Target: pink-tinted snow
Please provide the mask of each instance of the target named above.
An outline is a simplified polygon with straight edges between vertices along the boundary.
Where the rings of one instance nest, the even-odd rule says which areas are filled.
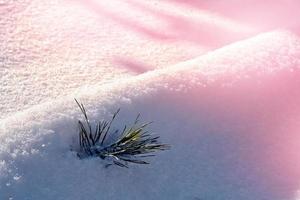
[[[0,2],[0,107],[0,163],[0,199],[68,199],[72,200],[91,199],[139,199],[143,200],[162,199],[195,200],[298,200],[300,188],[300,72],[299,0],[257,1],[221,0],[217,1],[177,0],[160,1],[114,0],[15,1],[5,0]],[[161,135],[163,141],[172,145],[172,149],[153,158],[149,166],[131,166],[126,170],[116,167],[106,168],[100,159],[79,160],[70,149],[77,144],[77,119],[81,118],[80,113],[74,102],[74,96],[85,104],[91,118],[97,120],[109,117],[117,108],[121,107],[121,114],[115,128],[121,128],[124,123],[131,122],[137,113],[141,113],[143,120],[154,122],[150,129]]]

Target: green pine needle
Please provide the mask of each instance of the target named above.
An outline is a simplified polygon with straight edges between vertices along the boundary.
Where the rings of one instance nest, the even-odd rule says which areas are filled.
[[[128,163],[143,164],[150,164],[142,159],[145,158],[155,156],[153,152],[167,150],[171,147],[165,144],[158,143],[159,136],[154,136],[146,130],[147,126],[152,123],[139,124],[140,115],[139,114],[133,124],[129,128],[125,125],[119,137],[115,141],[110,144],[106,144],[107,135],[111,134],[111,126],[116,117],[121,109],[119,109],[115,112],[110,120],[106,121],[104,120],[97,123],[95,129],[93,129],[90,123],[84,106],[75,99],[75,100],[81,111],[84,117],[84,122],[78,120],[79,128],[79,152],[77,153],[78,157],[82,159],[88,157],[99,157],[102,159],[111,160],[111,164],[106,165],[108,166],[114,164],[121,167],[128,167]],[[118,129],[117,131],[114,133],[118,133]]]

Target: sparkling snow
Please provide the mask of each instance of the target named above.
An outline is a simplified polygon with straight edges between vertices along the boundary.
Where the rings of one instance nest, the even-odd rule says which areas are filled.
[[[171,199],[186,200],[299,200],[300,180],[300,37],[292,30],[280,29],[258,33],[244,32],[206,46],[190,37],[194,44],[176,39],[175,43],[152,39],[136,33],[117,20],[106,20],[107,16],[100,16],[80,1],[9,1],[0,1],[0,51],[0,150],[0,199],[25,200],[51,199],[72,200],[92,199],[133,200]],[[113,128],[119,128],[133,121],[139,112],[143,121],[155,121],[148,129],[161,136],[161,141],[172,146],[171,150],[157,153],[157,157],[149,158],[151,165],[130,165],[129,170],[114,166],[107,168],[102,160],[95,158],[80,160],[72,149],[76,148],[78,131],[77,120],[83,118],[73,98],[84,103],[92,122],[109,118],[116,109],[122,109]],[[226,31],[220,17],[215,17],[217,30]],[[129,16],[146,17],[143,13],[133,12]],[[143,72],[134,70],[135,65],[143,68]],[[148,4],[155,7],[158,1],[149,1]],[[116,66],[118,62],[126,66]]]

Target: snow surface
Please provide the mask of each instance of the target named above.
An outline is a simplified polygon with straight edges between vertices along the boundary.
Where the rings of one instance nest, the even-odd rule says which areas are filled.
[[[103,83],[142,72],[171,65],[194,57],[208,50],[202,46],[173,43],[162,43],[135,33],[102,16],[97,13],[91,12],[82,5],[67,1],[53,0],[49,1],[33,0],[19,0],[17,1],[0,1],[0,72],[1,82],[0,93],[6,95],[0,95],[0,103],[1,119],[5,117],[34,105],[68,94],[80,87],[98,83]],[[147,16],[136,12],[131,13],[137,18],[148,21]],[[135,63],[141,68],[127,68]],[[110,6],[119,7],[113,0]]]
[[[300,143],[299,130],[299,102],[300,98],[299,83],[300,41],[298,37],[286,32],[277,31],[260,35],[254,38],[233,44],[188,62],[169,68],[158,70],[130,78],[122,79],[109,84],[101,84],[78,91],[74,94],[47,103],[41,104],[1,121],[1,133],[0,138],[2,142],[0,153],[1,163],[1,199],[11,198],[16,199],[232,199],[270,199],[274,200],[293,199],[300,184],[300,161],[298,153]],[[141,113],[143,119],[156,121],[151,128],[162,136],[162,141],[172,144],[172,150],[161,153],[147,166],[132,166],[128,169],[120,169],[116,167],[105,169],[100,159],[79,160],[69,149],[76,144],[77,129],[76,119],[81,118],[80,113],[74,102],[73,96],[85,103],[90,116],[94,119],[101,119],[108,116],[118,107],[122,108],[118,127],[134,118],[137,113]]]
[[[300,39],[298,35],[286,30],[276,30],[259,34],[251,38],[235,42],[202,55],[207,48],[202,49],[198,57],[184,62],[179,62],[195,55],[191,52],[173,52],[174,43],[166,44],[166,50],[148,38],[141,41],[133,35],[128,33],[128,40],[120,46],[119,37],[112,34],[122,34],[108,29],[119,30],[115,22],[108,23],[110,28],[103,28],[104,32],[96,33],[97,27],[106,25],[93,21],[96,17],[88,12],[84,14],[79,3],[69,7],[58,1],[52,1],[47,4],[24,0],[24,7],[14,7],[13,1],[0,2],[0,10],[9,12],[6,19],[0,25],[11,29],[6,33],[1,30],[1,49],[3,58],[0,62],[0,110],[3,115],[0,120],[0,199],[27,200],[47,199],[70,200],[94,199],[131,200],[173,199],[184,200],[298,200],[300,187],[300,127]],[[122,128],[124,124],[131,123],[139,112],[145,121],[155,121],[149,129],[161,136],[161,141],[172,146],[171,150],[158,153],[156,157],[148,159],[152,163],[146,166],[130,165],[129,170],[113,166],[105,169],[103,160],[95,159],[79,160],[71,149],[78,147],[77,140],[78,129],[77,120],[82,118],[80,111],[75,103],[74,97],[84,103],[93,122],[110,117],[116,109],[121,108],[121,112],[113,128]],[[127,44],[132,45],[129,50],[143,56],[137,56],[149,61],[155,58],[163,65],[174,65],[161,67],[157,65],[154,70],[136,75],[128,69],[114,68],[112,63],[104,58],[107,54],[114,55],[122,52]],[[6,25],[9,21],[20,28],[37,26],[36,31],[24,31],[29,34],[40,33],[51,34],[40,40],[23,33],[12,38],[19,31]],[[41,43],[35,52],[26,52],[34,49],[31,45],[48,39],[53,40],[47,51]],[[91,14],[85,23],[78,22],[77,30],[75,26],[67,27],[69,21]],[[52,22],[54,33],[49,33],[43,22]],[[81,27],[91,35],[75,36]],[[23,49],[19,46],[18,37],[22,41],[30,40]],[[103,59],[98,66],[96,54],[100,53]],[[62,17],[67,10],[68,16],[75,14],[75,18]],[[149,45],[149,48],[136,45],[141,43]],[[62,23],[55,23],[57,18],[62,18]],[[36,21],[31,25],[32,20],[41,20],[39,26]],[[51,21],[52,12],[58,14]],[[104,50],[97,46],[103,42]],[[54,9],[47,10],[51,15],[44,11],[49,7]],[[21,26],[18,20],[25,21]],[[85,30],[96,25],[95,29]],[[65,54],[64,49],[72,52]],[[124,59],[131,66],[130,60]]]

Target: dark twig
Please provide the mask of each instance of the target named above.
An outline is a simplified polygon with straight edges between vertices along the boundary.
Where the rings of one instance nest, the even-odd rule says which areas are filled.
[[[79,127],[79,144],[80,148],[78,154],[79,158],[92,157],[99,157],[105,159],[112,160],[112,164],[114,164],[121,167],[128,167],[128,163],[143,164],[149,164],[149,163],[141,159],[154,156],[153,152],[167,150],[171,147],[165,144],[158,143],[159,136],[153,136],[152,134],[145,130],[150,123],[139,124],[140,113],[137,117],[133,124],[129,128],[125,125],[119,137],[115,141],[110,144],[106,144],[107,137],[110,133],[111,127],[116,117],[120,111],[120,108],[115,112],[110,120],[106,121],[103,120],[96,124],[95,131],[92,127],[89,120],[84,106],[75,99],[75,100],[81,111],[84,116],[84,123],[80,120],[78,121]],[[112,165],[110,163],[106,166]],[[117,130],[115,133],[119,132]]]

